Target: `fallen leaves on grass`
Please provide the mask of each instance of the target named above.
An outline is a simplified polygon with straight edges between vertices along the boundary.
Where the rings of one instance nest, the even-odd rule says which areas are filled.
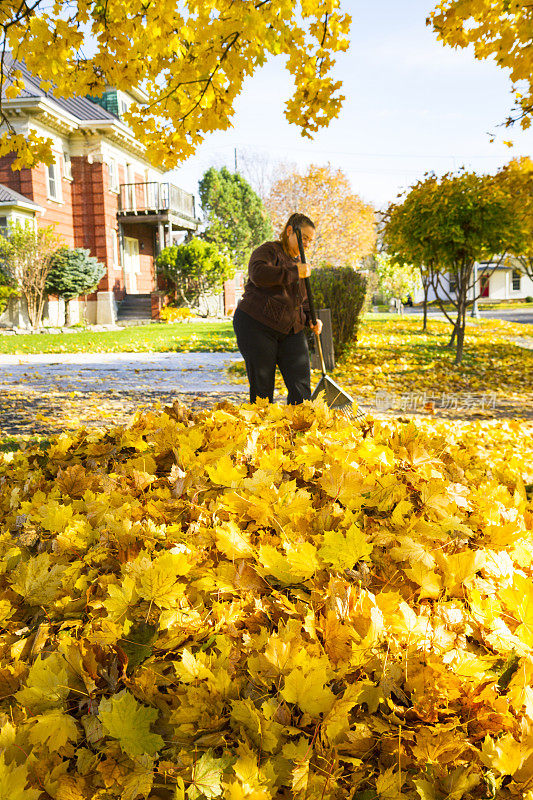
[[[463,364],[453,365],[454,353],[444,347],[450,339],[450,326],[434,321],[428,322],[428,333],[421,333],[421,319],[405,317],[387,320],[374,320],[367,316],[360,329],[359,340],[343,357],[334,373],[335,379],[358,397],[370,399],[380,390],[399,394],[408,392],[435,395],[458,393],[494,393],[500,397],[511,395],[517,406],[533,405],[533,351],[519,347],[509,339],[518,334],[526,337],[532,326],[515,324],[492,320],[479,322],[468,326]]]

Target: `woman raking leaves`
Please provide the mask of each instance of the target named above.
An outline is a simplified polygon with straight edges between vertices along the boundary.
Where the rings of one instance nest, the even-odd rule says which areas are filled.
[[[309,351],[305,331],[306,325],[319,335],[322,325],[321,321],[311,322],[304,281],[310,274],[310,267],[300,261],[298,242],[295,230],[300,229],[304,249],[308,248],[315,238],[315,225],[306,215],[295,213],[290,216],[278,241],[264,243],[251,254],[248,270],[248,278],[243,295],[235,312],[233,323],[239,349],[244,358],[250,387],[250,402],[254,403],[257,398],[265,398],[273,403],[276,366],[279,368],[288,391],[287,404],[295,405],[311,398]]]

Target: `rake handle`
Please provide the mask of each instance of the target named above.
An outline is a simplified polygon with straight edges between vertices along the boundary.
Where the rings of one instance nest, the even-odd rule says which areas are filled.
[[[316,310],[309,277],[304,278],[309,306],[311,321],[313,325],[316,325],[317,319]],[[325,364],[321,343],[320,335],[315,332],[315,338],[319,355],[322,374],[324,376],[327,374]],[[301,263],[306,264],[306,261],[300,229],[296,227],[293,229],[296,235],[299,249]]]

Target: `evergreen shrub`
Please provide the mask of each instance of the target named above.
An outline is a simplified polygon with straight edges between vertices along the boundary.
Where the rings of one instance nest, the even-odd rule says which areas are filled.
[[[59,296],[68,301],[95,289],[105,273],[105,267],[94,257],[90,255],[90,251],[82,248],[71,249],[67,247],[60,247],[53,257],[52,268],[47,278],[46,285],[47,293]]]
[[[357,333],[365,302],[367,291],[367,277],[350,267],[337,267],[325,266],[312,270],[310,280],[316,309],[329,308],[331,312],[335,357],[339,356],[351,341],[357,338]]]

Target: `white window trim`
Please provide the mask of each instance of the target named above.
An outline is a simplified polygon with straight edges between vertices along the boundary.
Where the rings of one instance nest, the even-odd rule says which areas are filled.
[[[70,154],[63,150],[62,156],[63,172],[63,179],[68,180],[66,181],[73,182],[72,172],[71,159]],[[68,163],[68,168],[66,167]]]
[[[108,169],[109,185],[108,189],[117,195],[119,192],[119,178],[118,163],[115,157],[109,157],[107,164]],[[114,178],[113,185],[111,182],[111,177],[112,173],[111,168],[112,163],[114,166]]]
[[[521,284],[522,274],[519,270],[513,270],[511,271],[510,280],[510,290],[511,292],[520,293],[522,290]],[[519,284],[518,288],[514,288],[513,284],[514,278],[514,272],[518,272],[519,274]]]
[[[120,269],[120,262],[119,245],[118,232],[112,228],[111,232],[111,236],[112,254],[113,265],[116,269]]]
[[[61,168],[61,159],[57,152],[53,152],[54,160],[53,165],[47,166],[46,164],[45,169],[47,194],[47,198],[52,201],[58,203],[63,203],[62,189],[61,184],[62,175]],[[50,174],[49,172],[50,166],[54,166],[54,180],[56,193],[54,196],[50,191]]]

